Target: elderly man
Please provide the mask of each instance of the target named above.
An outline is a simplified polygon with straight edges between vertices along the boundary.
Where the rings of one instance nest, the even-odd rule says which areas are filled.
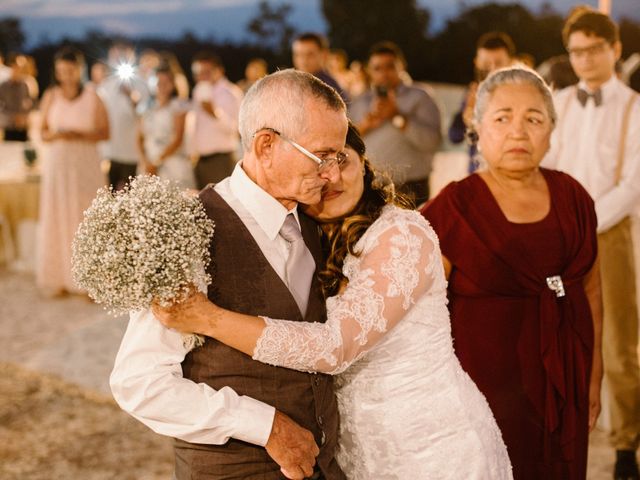
[[[338,427],[337,405],[330,377],[260,364],[212,339],[193,351],[185,350],[179,333],[164,328],[149,311],[132,315],[111,376],[111,390],[122,408],[157,432],[175,437],[176,479],[282,479],[280,469],[292,478],[345,478],[334,458]],[[340,175],[335,156],[344,148],[347,128],[345,105],[335,91],[310,74],[287,69],[262,78],[248,92],[241,106],[239,120],[244,156],[229,178],[203,189],[200,196],[208,214],[217,224],[211,247],[213,283],[207,293],[214,303],[243,313],[310,322],[325,321],[326,311],[315,269],[323,264],[316,225],[296,209],[298,203],[309,204],[320,202],[322,187]]]
[[[412,196],[418,206],[429,198],[428,177],[431,170],[432,159],[441,142],[441,133],[440,112],[436,103],[426,90],[417,86],[407,84],[402,81],[405,65],[404,56],[398,47],[390,42],[382,42],[373,46],[370,52],[367,68],[371,79],[372,89],[354,100],[350,107],[351,118],[357,125],[365,140],[372,163],[379,169],[388,172],[400,190]]]

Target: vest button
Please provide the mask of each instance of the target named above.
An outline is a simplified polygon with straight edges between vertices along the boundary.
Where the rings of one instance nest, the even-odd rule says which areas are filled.
[[[317,387],[319,385],[320,381],[319,377],[316,375],[314,378],[314,383]]]
[[[324,425],[323,424],[323,418],[322,416],[318,416],[317,421],[320,426]]]
[[[321,445],[324,445],[326,442],[326,437],[324,431],[322,431],[321,434]]]

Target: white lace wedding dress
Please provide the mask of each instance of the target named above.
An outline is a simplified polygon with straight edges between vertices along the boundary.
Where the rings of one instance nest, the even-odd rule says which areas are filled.
[[[484,397],[461,367],[453,350],[446,296],[446,285],[437,236],[425,220],[416,212],[387,206],[380,217],[359,240],[357,246],[360,256],[346,256],[343,271],[349,282],[343,292],[327,300],[328,320],[323,324],[266,319],[267,327],[258,341],[253,358],[262,362],[304,371],[315,371],[337,374],[337,391],[341,423],[338,460],[349,480],[372,479],[474,479],[499,480],[512,478],[510,462],[500,432]]]

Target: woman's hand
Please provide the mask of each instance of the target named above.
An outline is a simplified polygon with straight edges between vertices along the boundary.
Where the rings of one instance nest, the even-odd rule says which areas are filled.
[[[163,307],[154,302],[152,306],[152,310],[157,319],[165,326],[182,332],[195,333],[207,335],[211,336],[210,332],[215,324],[217,313],[219,309],[216,305],[209,301],[205,294],[199,292],[195,292],[182,302],[167,307]]]
[[[601,352],[594,349],[594,358],[589,388],[589,431],[591,432],[595,426],[601,410],[601,386],[603,375]]]

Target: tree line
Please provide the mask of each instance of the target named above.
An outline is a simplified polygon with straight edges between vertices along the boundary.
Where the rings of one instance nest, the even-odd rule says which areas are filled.
[[[564,19],[547,3],[536,13],[521,5],[490,3],[477,6],[467,6],[462,2],[457,16],[448,20],[443,29],[436,33],[430,33],[431,14],[428,9],[420,7],[415,0],[321,0],[321,8],[328,26],[327,33],[331,46],[343,49],[351,59],[365,60],[372,44],[381,40],[392,40],[400,46],[406,55],[409,72],[414,79],[464,84],[471,80],[473,75],[472,61],[475,51],[475,42],[482,33],[491,30],[501,30],[511,35],[520,53],[528,53],[539,63],[551,57],[565,52],[560,35]],[[204,49],[213,49],[221,56],[231,81],[242,78],[245,65],[251,58],[262,57],[268,62],[272,70],[291,65],[290,49],[291,41],[303,28],[294,26],[289,18],[294,7],[286,3],[275,5],[263,0],[259,3],[256,13],[246,26],[247,36],[244,42],[219,41],[213,38],[201,38],[188,31],[176,39],[144,37],[128,39],[140,50],[147,48],[172,51],[176,55],[186,74],[190,76],[190,61],[195,53]],[[90,64],[104,57],[113,35],[98,31],[89,31],[81,38],[63,38],[54,42],[47,40],[26,52],[34,57],[39,69],[38,80],[42,88],[51,82],[53,53],[63,45],[74,45],[84,52]],[[26,39],[18,18],[0,18],[0,47],[4,52],[23,51]],[[623,58],[640,49],[640,24],[630,19],[622,19],[619,23],[623,49]]]

